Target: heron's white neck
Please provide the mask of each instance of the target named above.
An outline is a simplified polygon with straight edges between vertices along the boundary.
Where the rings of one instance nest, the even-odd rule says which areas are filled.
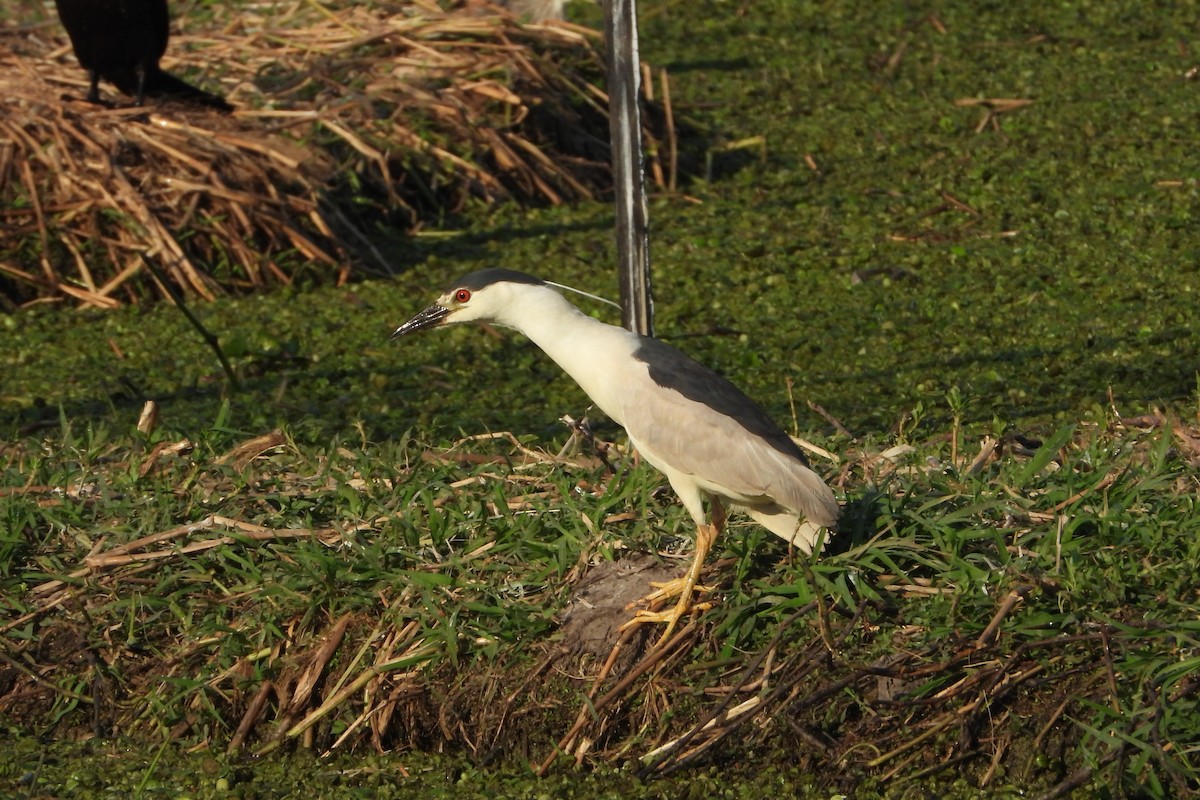
[[[516,329],[528,337],[570,375],[599,407],[619,424],[623,424],[619,400],[622,372],[629,367],[630,358],[637,345],[637,337],[623,328],[605,323],[586,315],[554,290],[547,287],[522,287],[520,292],[496,319],[497,323]]]

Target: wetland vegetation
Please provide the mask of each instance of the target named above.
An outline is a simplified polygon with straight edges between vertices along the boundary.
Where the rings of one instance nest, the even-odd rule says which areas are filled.
[[[397,277],[305,286],[193,304],[239,374],[236,391],[187,321],[165,303],[100,311],[45,304],[5,312],[0,387],[0,724],[13,746],[0,756],[0,793],[30,798],[129,793],[136,797],[576,796],[1185,797],[1200,793],[1200,613],[1197,469],[1200,462],[1198,179],[1195,155],[1195,5],[1136,2],[860,4],[792,0],[641,2],[643,58],[669,75],[673,111],[704,139],[677,190],[651,196],[657,334],[732,378],[801,437],[833,454],[813,459],[846,503],[846,523],[827,556],[812,561],[792,556],[745,523],[718,542],[707,577],[719,596],[660,660],[648,663],[650,641],[629,641],[609,681],[585,702],[623,612],[594,591],[679,570],[690,548],[687,518],[656,473],[612,451],[613,471],[558,418],[587,414],[585,397],[526,341],[471,329],[389,343],[386,336],[454,277],[483,266],[507,265],[601,294],[616,294],[610,210],[603,200],[553,207],[473,202],[413,237],[377,230]],[[220,27],[239,5],[192,7],[192,24]],[[155,399],[158,424],[139,432],[139,412]],[[620,431],[595,418],[596,438],[620,444]],[[570,13],[595,24],[597,9],[576,2]]]

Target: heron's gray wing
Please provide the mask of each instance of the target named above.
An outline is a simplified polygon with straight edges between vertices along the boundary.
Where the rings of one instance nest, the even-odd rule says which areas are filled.
[[[642,337],[633,355],[636,360],[645,364],[653,384],[660,389],[672,390],[686,399],[711,411],[726,424],[731,421],[750,435],[783,454],[807,464],[805,456],[781,427],[753,401],[727,379],[674,348],[656,339]]]
[[[728,380],[657,339],[642,339],[633,357],[644,366],[651,380],[628,380],[622,402],[625,426],[631,438],[646,452],[647,458],[669,474],[673,471],[694,477],[705,488],[750,505],[772,501],[823,526],[837,521],[837,503],[831,491],[807,465],[804,455],[786,433],[758,406]]]

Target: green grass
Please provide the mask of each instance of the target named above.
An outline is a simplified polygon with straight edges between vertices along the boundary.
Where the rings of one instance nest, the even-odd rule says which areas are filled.
[[[224,748],[257,691],[269,680],[277,687],[245,746],[271,754],[305,718],[317,752],[370,742],[370,728],[352,729],[360,713],[380,713],[381,697],[398,692],[405,717],[448,715],[462,727],[448,730],[410,720],[378,735],[383,746],[424,749],[439,740],[510,768],[544,759],[577,706],[595,660],[564,650],[559,619],[581,566],[668,544],[689,526],[658,477],[643,467],[610,475],[590,459],[537,457],[508,437],[477,439],[451,449],[402,436],[390,444],[334,439],[324,446],[301,445],[284,433],[269,449],[236,450],[228,429],[210,428],[182,454],[153,454],[178,434],[144,436],[65,421],[27,446],[9,446],[4,479],[5,540],[3,618],[30,620],[3,630],[6,654],[43,677],[25,724],[49,732],[81,731]],[[874,442],[823,441],[845,457],[846,519],[829,555],[815,562],[790,557],[761,531],[740,522],[720,541],[719,604],[701,618],[703,634],[685,641],[674,663],[628,690],[628,708],[601,713],[610,727],[592,756],[598,764],[679,736],[720,700],[701,691],[753,680],[770,649],[780,661],[760,695],[771,719],[790,718],[837,753],[842,774],[826,787],[865,790],[899,764],[901,782],[917,788],[958,736],[962,773],[978,783],[1000,742],[1003,769],[988,779],[994,792],[1049,786],[1090,765],[1084,787],[1117,781],[1165,798],[1195,785],[1200,597],[1192,573],[1200,551],[1190,440],[1165,423],[1141,432],[1102,419],[1060,429],[1029,455],[1004,454],[969,471],[981,436],[958,428],[888,460]],[[726,738],[718,759],[732,767],[794,745],[779,722]],[[160,531],[170,535],[135,550],[154,560],[80,570],[95,553]],[[944,730],[939,746],[910,762],[909,740],[926,729]],[[479,743],[490,735],[504,751],[523,740],[524,755],[500,755]],[[885,673],[898,687],[890,700],[877,692]],[[822,764],[815,751],[801,748],[801,766]],[[546,656],[557,670],[531,682]],[[524,722],[510,724],[497,714],[504,705]],[[998,612],[1012,591],[1023,600]],[[62,593],[37,587],[62,579]]]
[[[245,386],[232,394],[204,345],[169,307],[100,314],[41,308],[7,316],[0,389],[0,712],[24,748],[0,768],[0,787],[25,795],[67,793],[80,771],[113,735],[148,745],[130,793],[209,792],[218,775],[252,787],[255,773],[224,751],[263,686],[271,687],[242,747],[308,778],[292,751],[333,749],[343,795],[405,796],[393,762],[377,765],[371,747],[397,749],[425,786],[448,792],[502,776],[521,792],[635,796],[655,791],[739,796],[725,774],[746,781],[748,795],[1028,797],[1077,782],[1076,796],[1189,797],[1200,788],[1200,627],[1197,414],[1193,139],[1182,115],[1195,94],[1178,41],[1195,9],[1128,4],[950,4],[930,24],[920,12],[770,0],[753,3],[668,3],[643,9],[645,56],[669,70],[676,108],[728,143],[763,135],[766,149],[713,147],[713,176],[653,201],[658,333],[724,372],[839,462],[816,461],[846,502],[844,529],[821,560],[791,557],[759,528],[736,523],[710,562],[719,600],[672,658],[644,674],[590,726],[592,776],[572,784],[564,755],[544,783],[518,784],[570,727],[602,657],[562,652],[564,610],[583,571],[663,549],[687,553],[690,522],[654,471],[626,463],[612,476],[583,449],[553,460],[568,436],[559,415],[583,416],[588,401],[526,342],[462,329],[390,344],[386,335],[454,275],[499,262],[611,295],[609,208],[476,209],[454,229],[414,239],[400,280],[222,301],[196,310],[220,337]],[[713,715],[727,699],[761,698],[758,713],[721,723],[722,737],[667,782],[634,780],[638,757]],[[174,783],[152,761],[162,744],[203,754],[194,781]],[[161,531],[174,534],[138,550],[154,560],[82,570],[89,557]],[[1034,98],[977,134],[981,109],[953,104],[965,96]],[[158,399],[162,422],[149,436],[134,429],[143,400]],[[1001,441],[997,456],[969,466],[987,436]],[[804,401],[816,402],[852,432],[840,435]],[[43,765],[30,733],[57,741]],[[452,767],[421,754],[444,748],[459,754]],[[236,448],[279,428],[271,447]],[[92,736],[83,756],[61,741]],[[600,438],[620,440],[617,429],[596,419]],[[285,794],[264,772],[261,796]]]

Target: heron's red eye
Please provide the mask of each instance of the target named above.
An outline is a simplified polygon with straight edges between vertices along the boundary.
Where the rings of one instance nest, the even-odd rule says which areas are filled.
[[[458,289],[453,296],[455,300],[460,303],[465,303],[469,301],[471,297],[471,292],[466,289]]]

